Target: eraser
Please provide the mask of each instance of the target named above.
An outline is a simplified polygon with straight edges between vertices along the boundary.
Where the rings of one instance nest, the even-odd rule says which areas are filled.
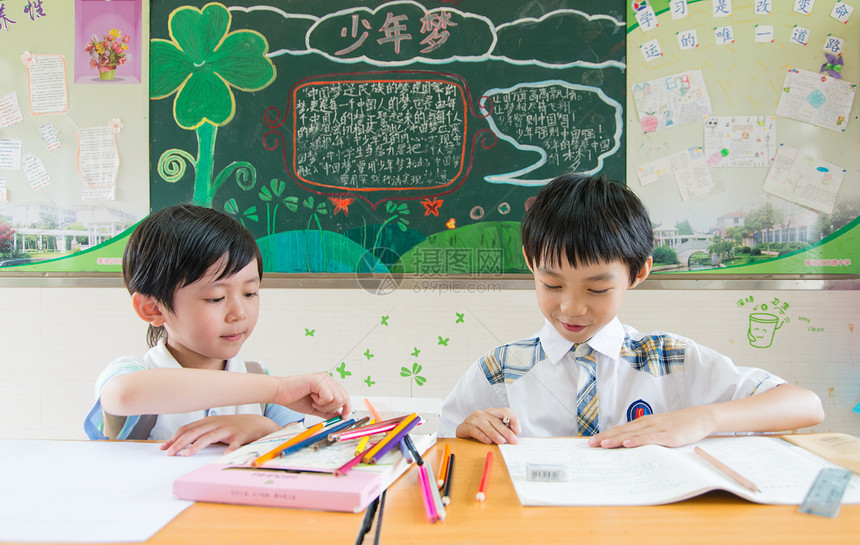
[[[569,480],[569,474],[566,466],[558,464],[548,464],[528,463],[526,469],[526,478],[528,481],[551,482],[564,482]]]

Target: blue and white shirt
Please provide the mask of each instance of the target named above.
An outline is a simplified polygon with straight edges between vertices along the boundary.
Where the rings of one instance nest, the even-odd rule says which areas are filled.
[[[577,349],[577,353],[592,347],[597,359],[596,376],[599,405],[599,430],[604,431],[645,414],[668,412],[693,406],[745,398],[770,389],[786,381],[761,369],[736,366],[728,357],[683,337],[663,332],[645,334],[620,323],[617,317]],[[439,428],[439,437],[454,437],[458,427],[474,410],[508,406],[522,423],[522,436],[577,436],[576,402],[579,385],[584,380],[572,349],[573,343],[563,338],[547,321],[540,332],[529,338],[500,346],[481,357],[464,374],[442,404]]]
[[[84,423],[84,429],[90,439],[108,439],[104,432],[103,412],[100,402],[100,395],[105,385],[112,379],[120,375],[145,369],[162,368],[182,368],[166,348],[164,339],[160,339],[157,345],[151,348],[143,357],[125,356],[112,361],[100,374],[95,383],[95,403]],[[266,416],[281,426],[303,419],[305,415],[276,404],[267,404],[264,415],[260,403],[235,406],[220,407],[177,414],[166,414],[158,416],[148,438],[154,440],[167,440],[183,425],[214,415],[256,414]],[[127,439],[140,419],[140,415],[126,417],[123,427],[116,439]],[[244,361],[237,356],[226,361],[225,371],[244,373],[248,371]],[[262,368],[268,375],[268,369]]]

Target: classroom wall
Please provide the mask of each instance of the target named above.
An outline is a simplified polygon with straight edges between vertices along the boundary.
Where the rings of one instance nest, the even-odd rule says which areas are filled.
[[[422,406],[436,407],[470,363],[497,344],[530,335],[543,325],[531,289],[504,290],[465,285],[457,292],[440,293],[441,283],[432,292],[428,287],[403,287],[386,295],[374,295],[361,289],[263,289],[260,323],[241,354],[266,363],[276,375],[328,370],[354,395],[396,399],[403,408],[411,397]],[[860,340],[855,329],[860,320],[860,290],[663,289],[655,280],[628,293],[620,319],[643,330],[662,329],[685,335],[732,357],[738,365],[761,366],[793,383],[815,390],[823,401],[828,419],[813,431],[837,431],[860,435],[860,415],[850,410],[860,402]],[[94,379],[109,361],[121,355],[145,353],[145,327],[131,309],[129,295],[122,287],[43,288],[39,287],[0,288],[0,415],[0,438],[83,438],[82,421],[92,403]],[[755,348],[749,341],[751,307],[776,301],[788,306],[786,323],[774,332],[769,348]]]

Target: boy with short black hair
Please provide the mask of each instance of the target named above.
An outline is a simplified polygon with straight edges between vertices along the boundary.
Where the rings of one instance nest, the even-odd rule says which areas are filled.
[[[442,405],[439,435],[472,438],[485,443],[516,443],[518,436],[588,436],[590,445],[611,448],[658,444],[671,447],[693,443],[713,433],[781,431],[814,425],[823,421],[824,413],[818,396],[760,369],[736,367],[730,359],[687,338],[663,332],[645,334],[619,322],[617,314],[627,290],[638,286],[648,275],[652,267],[653,233],[647,210],[635,194],[623,185],[600,178],[569,174],[555,179],[543,188],[522,220],[523,250],[527,264],[534,275],[539,307],[546,320],[542,331],[527,339],[498,347],[471,365]]]
[[[96,401],[85,422],[85,431],[91,439],[161,439],[168,454],[190,455],[211,443],[227,443],[229,451],[271,433],[290,422],[303,419],[305,413],[326,418],[350,413],[349,394],[325,372],[287,377],[271,376],[260,364],[239,359],[238,352],[256,326],[259,310],[259,291],[262,274],[262,256],[251,233],[235,220],[212,209],[191,205],[178,205],[154,212],[140,223],[129,238],[123,256],[123,277],[137,315],[149,324],[148,341],[151,348],[143,357],[121,357],[109,364],[96,380]]]

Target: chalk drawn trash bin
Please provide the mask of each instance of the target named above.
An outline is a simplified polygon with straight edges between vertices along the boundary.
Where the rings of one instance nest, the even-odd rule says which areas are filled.
[[[782,325],[779,321],[779,317],[768,313],[751,313],[749,319],[748,338],[751,346],[758,348],[766,348],[771,347],[775,333]]]

